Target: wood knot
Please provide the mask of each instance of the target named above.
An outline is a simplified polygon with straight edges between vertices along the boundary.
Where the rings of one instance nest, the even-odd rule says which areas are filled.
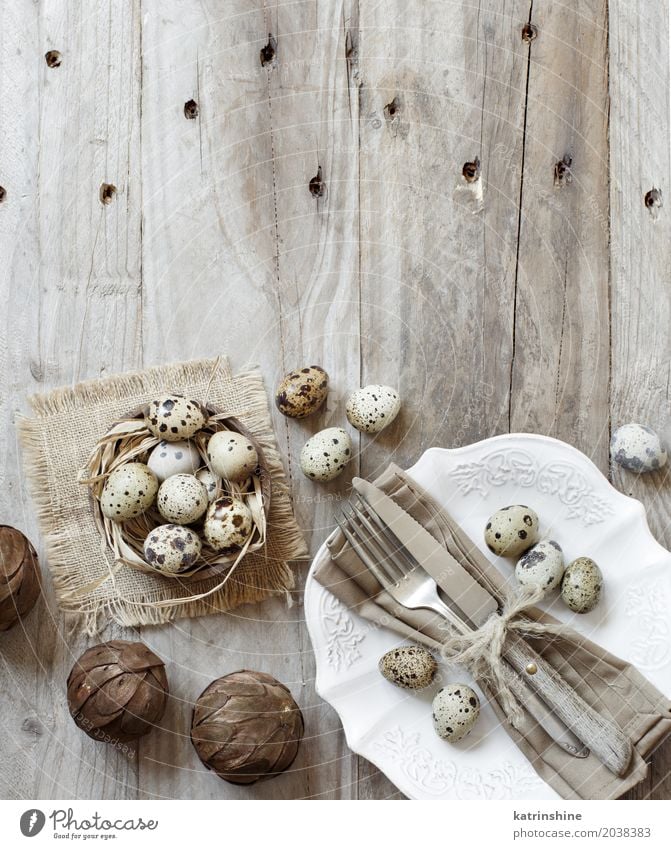
[[[530,43],[537,38],[538,34],[538,30],[536,26],[528,22],[523,26],[521,33],[522,40],[528,43]]]
[[[199,109],[198,105],[196,101],[191,99],[184,103],[184,114],[186,119],[192,120],[196,119],[199,114]]]
[[[21,726],[22,730],[28,734],[34,736],[41,736],[43,733],[43,726],[39,719],[31,716],[24,719]]]
[[[6,199],[7,194],[6,189],[2,186],[0,186],[0,203],[3,203]]]
[[[572,159],[571,155],[565,154],[563,158],[555,163],[554,170],[554,185],[557,187],[561,186],[572,181],[572,175],[571,171]]]
[[[662,207],[662,191],[656,188],[653,188],[645,194],[644,199],[645,206],[649,209],[651,213],[655,213],[658,209]]]
[[[60,52],[56,50],[51,50],[45,53],[45,58],[46,64],[51,68],[59,67],[61,65],[62,57]]]
[[[105,183],[101,184],[99,195],[100,200],[103,205],[108,205],[112,202],[117,191],[116,185]]]
[[[326,186],[322,178],[322,167],[318,166],[317,174],[309,181],[309,190],[312,196],[316,198],[320,198],[324,196],[326,192]]]
[[[473,161],[469,161],[463,164],[462,174],[467,183],[471,183],[475,182],[480,178],[481,164],[479,158],[475,157]]]
[[[277,46],[277,42],[273,35],[269,32],[268,37],[268,42],[260,51],[260,61],[262,66],[264,67],[274,62],[276,56]]]
[[[385,105],[384,109],[384,113],[385,119],[389,122],[391,122],[398,118],[400,112],[401,104],[398,96],[395,96],[391,102]]]

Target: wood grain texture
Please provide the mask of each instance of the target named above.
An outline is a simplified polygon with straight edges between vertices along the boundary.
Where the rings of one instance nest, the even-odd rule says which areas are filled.
[[[102,15],[87,14],[85,4],[68,0],[51,0],[38,6],[29,2],[3,11],[11,20],[3,36],[12,38],[13,48],[4,55],[8,70],[3,108],[9,110],[2,134],[14,154],[9,159],[16,182],[0,212],[16,218],[3,245],[11,261],[3,279],[3,301],[8,304],[4,327],[3,417],[9,437],[3,452],[3,468],[12,485],[3,492],[3,521],[17,524],[38,541],[32,506],[21,480],[12,421],[16,411],[27,412],[26,395],[32,392],[134,367],[138,364],[140,295],[139,90],[140,23],[138,2],[110,2]],[[34,798],[89,797],[132,798],[136,795],[137,775],[135,751],[98,746],[76,730],[67,712],[64,684],[73,662],[88,644],[84,638],[70,638],[56,609],[48,580],[45,609],[42,601],[25,626],[11,631],[2,649],[4,693],[12,693],[13,710],[1,712],[12,725],[3,740],[10,766],[7,794]],[[114,183],[118,190],[112,204],[102,205],[99,194],[102,182]],[[49,68],[43,55],[54,48],[61,52],[61,65]]]
[[[516,283],[514,295],[515,313],[510,430],[545,433],[568,441],[585,452],[605,472],[608,458],[609,337],[608,174],[608,104],[607,3],[603,0],[589,0],[570,16],[558,4],[534,3],[529,17],[536,36],[530,44],[523,173],[520,189],[521,206]]]
[[[671,227],[668,204],[671,199],[669,145],[671,128],[669,118],[669,53],[668,6],[662,3],[653,15],[644,3],[613,0],[609,3],[610,149],[610,189],[612,384],[610,405],[611,429],[634,420],[660,429],[667,441],[671,435],[669,408],[671,289],[668,282],[671,263]],[[613,482],[620,490],[641,500],[646,507],[648,523],[658,540],[669,549],[671,536],[668,492],[670,481],[668,470],[648,475],[635,476],[614,466],[611,471]],[[631,798],[669,798],[671,794],[671,745],[669,741],[654,756],[649,777],[631,792]],[[662,206],[646,205],[646,196],[655,188],[661,193]]]
[[[317,362],[332,375],[328,406],[315,419],[291,423],[272,410],[300,522],[314,552],[332,526],[332,511],[347,494],[352,474],[374,477],[391,459],[406,467],[429,445],[459,446],[507,430],[533,430],[561,437],[583,449],[606,472],[608,436],[615,425],[636,419],[671,431],[668,415],[669,379],[669,137],[668,25],[665,9],[635,0],[596,0],[559,6],[538,0],[388,0],[290,0],[164,0],[159,11],[139,0],[108,0],[94,7],[80,0],[19,1],[0,7],[0,183],[0,283],[5,309],[0,350],[0,512],[38,541],[33,511],[21,479],[13,420],[30,392],[155,363],[228,352],[235,368],[257,363],[271,392],[286,370]],[[45,601],[0,643],[1,795],[17,798],[399,798],[399,792],[376,768],[348,751],[337,715],[314,692],[315,668],[300,601],[306,566],[298,566],[293,608],[284,599],[139,633],[111,628],[104,636],[140,637],[167,662],[172,694],[163,734],[152,734],[126,752],[98,745],[78,731],[66,713],[64,683],[73,660],[91,641],[70,638],[57,614],[48,579]],[[306,739],[292,771],[273,781],[243,790],[216,779],[200,765],[188,739],[191,703],[213,678],[242,667],[268,671],[289,685],[306,715]],[[318,489],[300,473],[298,454],[309,434],[343,422],[346,393],[371,381],[396,385],[405,403],[394,426],[375,439],[352,432],[358,452],[343,478]],[[666,474],[638,478],[610,469],[615,485],[643,500],[657,539],[670,546]],[[649,780],[631,796],[670,797],[671,745],[656,754]],[[61,64],[49,68],[43,55],[58,50]],[[103,182],[116,188],[105,205],[99,195]]]

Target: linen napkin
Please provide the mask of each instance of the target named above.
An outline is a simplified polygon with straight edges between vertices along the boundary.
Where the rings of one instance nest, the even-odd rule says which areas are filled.
[[[646,761],[671,731],[671,702],[636,669],[575,631],[548,639],[527,638],[528,643],[554,667],[584,700],[605,716],[612,718],[632,741],[634,752],[628,772],[622,777],[616,776],[592,754],[583,759],[575,758],[554,742],[525,710],[517,729],[510,724],[494,692],[485,685],[481,685],[503,727],[525,755],[541,778],[565,799],[615,799],[645,778],[648,768]],[[441,648],[446,636],[433,612],[403,608],[384,592],[374,577],[366,569],[338,530],[327,541],[331,557],[322,562],[315,573],[315,579],[358,615],[436,650]],[[401,469],[392,464],[375,483],[428,530],[471,574],[496,596],[503,592],[504,578],[443,508]],[[536,622],[557,624],[557,619],[536,608],[531,608],[524,613]]]

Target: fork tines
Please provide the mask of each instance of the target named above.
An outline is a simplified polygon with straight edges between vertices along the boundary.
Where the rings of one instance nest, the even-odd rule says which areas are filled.
[[[417,565],[401,544],[359,494],[356,494],[348,506],[342,510],[342,519],[335,518],[337,523],[347,540],[363,562],[383,587],[398,584]]]

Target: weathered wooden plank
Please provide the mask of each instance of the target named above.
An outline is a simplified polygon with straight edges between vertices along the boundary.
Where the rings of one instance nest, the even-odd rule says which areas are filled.
[[[271,392],[283,372],[307,360],[322,363],[335,377],[335,387],[358,363],[327,328],[344,324],[359,300],[352,296],[356,249],[352,221],[357,199],[350,156],[335,155],[353,124],[349,113],[342,4],[299,3],[273,10],[243,2],[222,8],[216,3],[191,4],[188,15],[167,13],[145,19],[143,85],[144,286],[146,294],[143,335],[146,363],[225,351],[236,368],[251,360],[260,364]],[[308,737],[293,771],[279,780],[247,791],[222,783],[200,768],[183,728],[189,704],[172,703],[168,724],[173,734],[152,735],[142,746],[142,792],[146,795],[181,796],[184,768],[190,769],[190,794],[194,797],[299,797],[349,794],[351,759],[344,746],[337,718],[314,694],[314,666],[300,607],[287,611],[282,599],[220,617],[178,624],[174,629],[148,630],[146,637],[180,674],[176,685],[187,703],[213,678],[242,666],[270,670],[292,687],[305,711]],[[287,458],[298,514],[315,545],[324,537],[325,496],[301,477],[295,456],[315,421],[306,426],[288,422],[275,411],[276,432]],[[308,185],[320,166],[328,189],[315,198]],[[184,117],[184,101],[197,102],[198,117]],[[272,662],[278,651],[286,660],[282,667]],[[225,634],[225,652],[216,633]]]
[[[25,394],[136,365],[139,340],[140,273],[139,116],[139,3],[110,1],[103,15],[85,14],[84,4],[70,0],[51,0],[38,8],[26,3],[3,10],[13,48],[3,51],[3,107],[11,117],[2,127],[13,153],[13,184],[6,203],[16,203],[13,260],[3,272],[3,299],[7,306],[7,345],[3,389],[8,392],[5,422],[17,408],[26,412]],[[55,612],[54,597],[47,581],[48,614],[43,609],[3,640],[3,692],[12,692],[12,735],[5,735],[3,745],[10,745],[10,794],[36,798],[98,797],[123,798],[136,796],[136,769],[132,747],[125,752],[89,741],[71,722],[65,701],[65,681],[73,661],[86,646],[86,640],[69,636]],[[13,482],[8,500],[3,497],[3,517],[35,534],[32,505],[20,481],[13,429],[8,429],[7,474]],[[102,205],[99,193],[102,182],[112,183],[118,188],[109,205]],[[48,49],[59,51],[47,64],[43,56]],[[17,75],[10,66],[24,69]]]
[[[34,337],[37,327],[29,308],[30,294],[35,292],[39,261],[36,207],[37,200],[38,152],[34,139],[39,118],[37,102],[33,94],[37,87],[40,67],[34,56],[20,49],[20,45],[37,44],[38,20],[36,7],[27,1],[0,7],[0,182],[3,192],[0,211],[0,296],[4,305],[0,338],[0,511],[3,523],[15,525],[36,542],[36,525],[21,478],[13,422],[16,409],[20,408],[25,381],[32,383],[23,336]],[[45,618],[45,603],[41,600],[23,624],[4,634],[0,651],[0,688],[3,708],[0,714],[0,759],[4,765],[0,778],[0,797],[17,799],[32,796],[39,766],[43,735],[52,731],[53,717],[43,710],[37,697],[41,670],[30,645],[35,643],[40,621]],[[17,319],[24,333],[15,334]]]
[[[610,186],[612,383],[610,428],[635,420],[661,430],[667,440],[670,436],[668,407],[669,401],[671,290],[668,271],[671,266],[670,198],[669,31],[667,4],[648,5],[637,1],[612,0],[609,4],[610,100]],[[669,532],[668,472],[637,476],[613,466],[611,471],[616,487],[644,502],[651,531],[668,548],[671,544]],[[667,744],[654,755],[649,779],[630,794],[632,798],[668,798],[671,794],[671,744]]]
[[[361,437],[361,466],[366,477],[375,477],[392,459],[407,468],[428,447],[466,444],[507,429],[513,330],[513,305],[528,47],[520,35],[529,14],[529,2],[481,3],[477,11],[468,3],[396,3],[362,4],[359,67],[361,87],[361,217],[362,383],[388,383],[398,387],[405,405],[398,421],[378,438]],[[361,795],[388,797],[396,790],[373,771],[362,777]]]
[[[332,529],[334,500],[342,497],[359,464],[352,462],[341,478],[326,486],[313,483],[303,476],[299,466],[300,451],[308,436],[325,426],[345,424],[344,396],[359,379],[358,188],[359,115],[355,80],[347,57],[349,32],[355,24],[352,0],[317,4],[306,1],[279,5],[266,12],[267,29],[276,41],[276,58],[266,66],[273,159],[274,203],[276,214],[275,247],[281,341],[281,369],[273,374],[273,385],[286,370],[310,363],[320,363],[330,374],[330,394],[326,410],[302,422],[286,420],[275,411],[276,432],[286,439],[289,469],[296,513],[313,553]],[[305,795],[324,799],[354,796],[355,762],[344,742],[338,718],[314,693],[315,661],[300,612],[301,673],[310,684],[305,693],[308,745]]]
[[[531,16],[529,74],[518,258],[515,294],[516,312],[512,370],[511,431],[535,431],[564,439],[586,452],[604,471],[607,465],[609,369],[608,236],[608,21],[606,0],[591,0],[572,15],[552,4],[534,4]]]

